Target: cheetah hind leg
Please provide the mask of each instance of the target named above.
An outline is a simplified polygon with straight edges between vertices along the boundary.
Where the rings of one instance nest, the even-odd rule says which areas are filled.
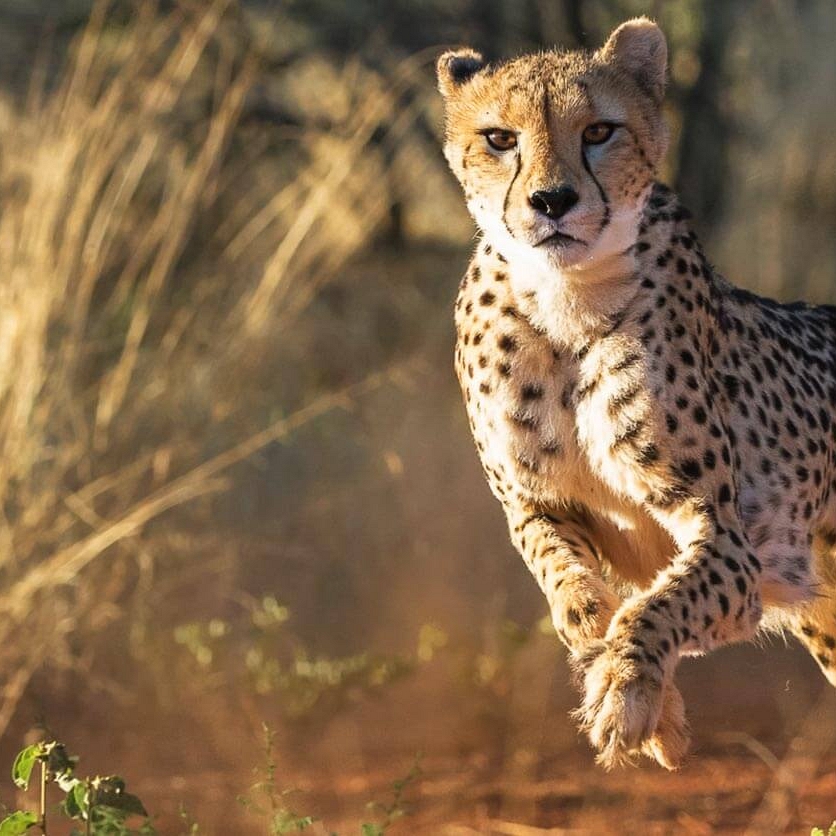
[[[789,629],[811,653],[831,685],[836,686],[836,586],[824,585],[816,599],[798,612],[790,622]]]
[[[812,549],[816,576],[816,594],[813,600],[792,613],[785,623],[790,630],[810,652],[831,684],[836,686],[836,532],[819,531],[814,538]]]

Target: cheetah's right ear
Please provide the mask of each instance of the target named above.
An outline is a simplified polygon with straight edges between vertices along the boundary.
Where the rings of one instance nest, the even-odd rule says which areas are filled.
[[[438,83],[438,87],[443,97],[447,97],[458,88],[469,80],[477,73],[487,65],[481,54],[471,49],[462,49],[446,52],[439,57],[436,67]]]

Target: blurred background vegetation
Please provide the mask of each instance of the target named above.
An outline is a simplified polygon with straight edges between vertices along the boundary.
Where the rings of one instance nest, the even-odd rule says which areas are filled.
[[[673,141],[665,178],[680,191],[714,260],[737,283],[776,297],[836,302],[835,8],[826,0],[632,2],[628,0],[198,0],[92,3],[87,0],[0,0],[0,756],[48,730],[86,756],[118,764],[167,832],[175,833],[182,800],[207,833],[266,832],[250,807],[229,807],[261,760],[262,722],[274,728],[277,774],[337,826],[345,826],[424,750],[424,776],[406,833],[530,833],[556,826],[658,832],[743,832],[771,832],[832,815],[834,742],[804,722],[836,708],[810,660],[789,652],[736,649],[684,667],[684,691],[694,715],[700,759],[684,776],[603,776],[565,715],[576,701],[561,649],[540,624],[546,605],[509,545],[502,516],[483,482],[452,373],[452,303],[475,233],[440,151],[433,60],[443,48],[467,43],[496,58],[557,44],[596,47],[623,18],[642,13],[656,17],[670,38],[669,115]]]

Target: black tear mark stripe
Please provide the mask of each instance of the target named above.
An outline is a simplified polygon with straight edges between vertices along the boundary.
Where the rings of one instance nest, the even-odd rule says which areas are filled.
[[[602,186],[592,171],[586,155],[582,148],[581,154],[581,158],[584,168],[593,181],[598,191],[604,206],[604,211],[599,230],[599,235],[608,225],[611,217],[610,204],[608,197]]]
[[[511,192],[515,183],[515,182],[521,171],[522,163],[520,154],[517,152],[516,159],[516,169],[508,187],[503,204],[503,208],[502,221],[508,233],[513,237],[513,233],[510,228],[507,221],[507,215],[510,199]]]

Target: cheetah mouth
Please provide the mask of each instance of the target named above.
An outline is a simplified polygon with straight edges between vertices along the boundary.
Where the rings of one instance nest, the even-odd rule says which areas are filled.
[[[550,244],[560,247],[566,247],[572,244],[579,244],[586,247],[586,242],[579,239],[566,233],[557,231],[546,236],[534,244],[534,247],[539,247]]]

